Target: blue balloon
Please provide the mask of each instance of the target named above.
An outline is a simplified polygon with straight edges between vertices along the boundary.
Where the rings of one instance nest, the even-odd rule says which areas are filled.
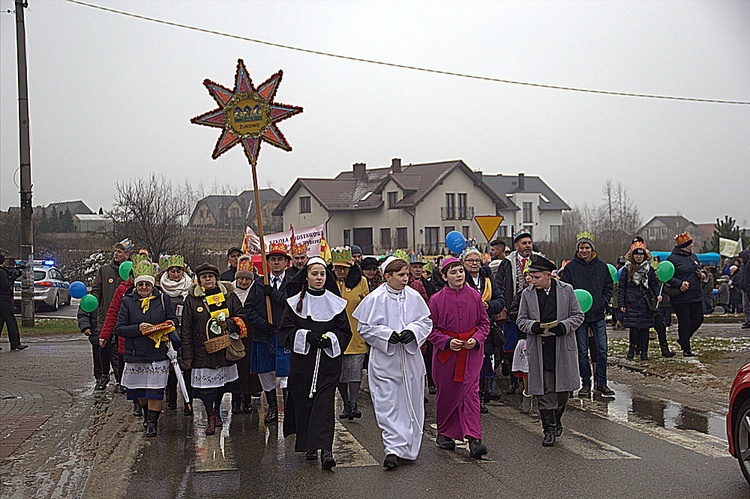
[[[466,239],[462,233],[457,231],[450,231],[446,236],[446,247],[453,253],[458,254],[462,252],[466,247],[467,243]]]
[[[83,282],[79,281],[75,281],[69,285],[69,291],[70,295],[74,298],[79,299],[86,295],[88,291],[87,290],[86,286]]]
[[[617,278],[618,282],[619,282],[621,275],[623,271],[624,267],[621,267],[617,272]]]

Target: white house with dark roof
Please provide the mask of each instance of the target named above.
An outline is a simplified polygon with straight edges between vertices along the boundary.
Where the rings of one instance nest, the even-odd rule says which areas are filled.
[[[431,255],[444,249],[445,234],[456,229],[468,237],[483,242],[483,236],[473,220],[474,215],[493,215],[508,208],[506,201],[498,195],[473,171],[462,160],[403,165],[400,159],[394,158],[389,167],[369,169],[362,163],[354,164],[351,170],[343,172],[333,179],[305,178],[297,179],[274,213],[283,216],[285,226],[303,227],[326,223],[328,241],[332,246],[359,244],[365,254],[379,253],[394,248],[415,249]]]
[[[238,195],[210,195],[205,197],[197,202],[188,223],[189,227],[199,227],[225,229],[244,230],[245,225],[249,225],[257,230],[257,219],[253,190],[247,190]],[[281,194],[271,188],[259,189],[259,197],[264,228],[269,233],[277,232],[283,230],[281,217],[274,217],[272,213],[282,198]]]
[[[704,232],[698,225],[691,221],[680,215],[659,215],[653,217],[638,230],[638,234],[642,236],[646,241],[650,249],[665,251],[671,251],[674,246],[674,237],[678,234],[687,231],[690,233],[695,243],[696,251],[702,247],[703,243],[707,238]]]
[[[504,199],[508,207],[500,212],[504,219],[498,231],[498,236],[507,237],[523,228],[529,231],[535,241],[546,241],[555,242],[559,240],[563,211],[572,209],[557,193],[538,176],[532,176],[520,173],[516,175],[495,174],[480,174],[483,181],[499,196]]]

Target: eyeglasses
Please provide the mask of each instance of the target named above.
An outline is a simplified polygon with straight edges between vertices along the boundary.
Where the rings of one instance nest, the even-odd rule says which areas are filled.
[[[481,262],[481,260],[473,259],[468,259],[470,260],[466,260],[463,262],[470,264],[480,264]]]

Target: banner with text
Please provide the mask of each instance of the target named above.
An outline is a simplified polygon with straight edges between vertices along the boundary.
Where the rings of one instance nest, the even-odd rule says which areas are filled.
[[[293,228],[294,232],[295,241],[298,245],[303,243],[307,245],[307,252],[308,256],[316,256],[320,254],[321,246],[321,237],[325,237],[325,223],[315,226],[300,228]],[[292,230],[281,232],[268,235],[264,235],[264,241],[267,249],[272,242],[282,242],[287,246],[287,250],[289,249]]]

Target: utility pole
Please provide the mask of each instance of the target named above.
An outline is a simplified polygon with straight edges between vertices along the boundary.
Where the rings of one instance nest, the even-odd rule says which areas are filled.
[[[22,0],[16,0],[15,5],[17,44],[17,62],[19,109],[19,140],[20,162],[20,179],[21,183],[20,192],[21,220],[20,259],[26,261],[26,266],[22,279],[22,292],[21,311],[22,325],[26,327],[34,327],[34,293],[33,270],[33,235],[32,204],[31,164],[30,155],[29,119],[26,53],[24,11],[28,3]]]

